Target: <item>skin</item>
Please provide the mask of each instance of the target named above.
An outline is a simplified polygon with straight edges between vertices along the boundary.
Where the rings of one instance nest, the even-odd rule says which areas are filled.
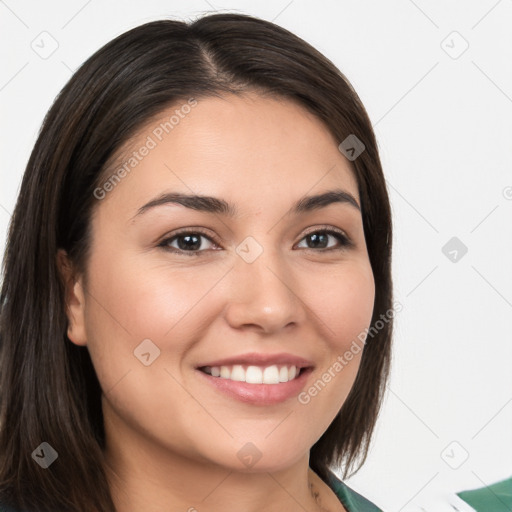
[[[360,364],[361,351],[307,404],[300,404],[296,396],[278,404],[265,406],[244,403],[227,396],[206,384],[196,368],[199,363],[249,352],[272,353],[287,352],[309,359],[316,365],[306,384],[306,390],[343,354],[371,321],[375,289],[359,209],[342,202],[299,215],[286,214],[297,199],[337,188],[350,192],[360,205],[357,184],[349,163],[337,148],[338,142],[315,116],[288,100],[265,98],[253,92],[244,95],[202,99],[98,205],[92,218],[92,246],[86,277],[70,272],[65,253],[59,253],[59,261],[68,281],[68,337],[74,344],[87,346],[101,385],[109,480],[118,512],[174,510],[268,512],[288,510],[345,510],[335,495],[309,467],[309,450],[332,422],[351,389]],[[160,205],[136,216],[139,208],[165,191],[202,194],[222,198],[234,203],[240,214],[235,218],[193,210],[177,204]],[[158,246],[165,238],[170,239],[179,228],[203,228],[207,233],[195,255],[174,253]],[[331,234],[323,247],[315,248],[306,232],[338,227],[354,244],[346,249]],[[127,154],[141,147],[154,127],[173,113],[174,107],[149,123],[123,149]],[[264,250],[250,265],[236,253],[237,246],[250,235]],[[134,350],[146,338],[160,349],[160,356],[146,367],[134,355]],[[237,452],[249,441],[257,447],[262,457],[249,469],[238,459]],[[179,251],[178,238],[167,242],[167,247]],[[319,494],[321,506],[312,498],[310,483]]]

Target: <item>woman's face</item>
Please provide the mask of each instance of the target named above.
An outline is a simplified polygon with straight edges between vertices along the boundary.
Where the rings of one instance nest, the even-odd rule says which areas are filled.
[[[92,243],[86,290],[79,280],[71,303],[68,335],[74,343],[87,346],[104,393],[103,406],[108,441],[129,450],[152,452],[155,457],[179,457],[245,471],[281,470],[304,457],[333,420],[351,389],[359,367],[361,352],[350,348],[371,321],[374,298],[374,282],[364,237],[357,184],[346,159],[337,148],[338,143],[318,119],[290,101],[264,98],[253,93],[240,97],[208,98],[175,106],[139,132],[126,148],[108,183],[102,187],[92,220]],[[326,199],[308,204],[307,198],[331,191],[343,192],[336,201]],[[170,194],[216,198],[207,200],[189,199],[180,204]]]

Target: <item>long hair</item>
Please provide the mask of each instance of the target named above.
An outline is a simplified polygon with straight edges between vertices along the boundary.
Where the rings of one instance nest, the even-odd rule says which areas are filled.
[[[372,324],[392,306],[391,253],[392,228],[390,206],[374,134],[366,110],[347,79],[332,62],[300,38],[273,23],[242,14],[214,14],[187,23],[168,19],[147,23],[118,36],[95,53],[75,73],[57,97],[46,116],[26,168],[9,229],[4,259],[0,307],[0,495],[4,503],[31,510],[48,512],[57,510],[115,512],[104,468],[104,434],[101,404],[101,389],[86,347],[77,346],[68,340],[65,295],[55,256],[60,247],[65,250],[80,273],[85,273],[90,243],[90,218],[97,200],[93,191],[104,181],[108,164],[122,145],[152,118],[179,101],[252,91],[295,101],[320,119],[339,143],[354,134],[366,148],[350,165],[358,183],[365,238],[376,287]],[[359,462],[358,470],[366,458],[389,372],[392,325],[391,318],[373,337],[367,338],[355,383],[335,419],[310,450],[310,466],[325,480],[331,467],[345,465],[345,476]],[[34,462],[33,452],[45,441],[55,449],[59,458],[46,470]]]

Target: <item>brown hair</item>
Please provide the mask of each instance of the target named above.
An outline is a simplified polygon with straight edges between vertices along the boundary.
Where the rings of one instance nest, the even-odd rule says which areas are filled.
[[[376,286],[373,322],[392,308],[391,251],[392,228],[389,201],[372,126],[360,100],[344,75],[324,56],[297,36],[270,22],[240,14],[216,14],[203,17],[189,24],[169,19],[147,23],[122,34],[101,48],[80,67],[57,97],[47,115],[27,165],[9,231],[4,260],[0,307],[0,403],[0,497],[5,503],[30,510],[47,511],[115,511],[106,478],[103,456],[104,441],[101,390],[86,347],[78,347],[67,339],[67,321],[64,290],[56,263],[57,250],[63,247],[80,273],[85,273],[90,239],[90,217],[96,201],[94,190],[103,181],[108,164],[122,145],[152,118],[177,101],[252,90],[295,101],[322,120],[339,143],[354,133],[366,148],[351,165],[358,184],[365,237]],[[334,421],[310,450],[310,466],[326,481],[329,467],[345,464],[345,477],[358,461],[360,467],[365,460],[389,373],[392,324],[389,320],[377,334],[367,339],[355,383]],[[30,454],[45,440],[58,452],[58,459],[45,471],[35,464]]]

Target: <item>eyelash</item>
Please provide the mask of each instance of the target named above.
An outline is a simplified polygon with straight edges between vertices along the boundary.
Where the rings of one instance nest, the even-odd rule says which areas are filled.
[[[218,246],[219,246],[217,241],[200,229],[187,229],[174,234],[170,237],[164,239],[157,245],[166,251],[177,254],[189,256],[198,256],[208,250],[186,251],[179,249],[169,247],[169,243],[181,236],[190,235],[200,235],[206,238],[211,242]],[[340,244],[340,247],[328,248],[320,249],[308,248],[302,249],[304,250],[316,252],[327,252],[345,250],[353,247],[354,245],[352,241],[341,231],[336,230],[332,228],[321,228],[310,232],[306,233],[300,241],[304,240],[308,236],[320,233],[334,236]]]

